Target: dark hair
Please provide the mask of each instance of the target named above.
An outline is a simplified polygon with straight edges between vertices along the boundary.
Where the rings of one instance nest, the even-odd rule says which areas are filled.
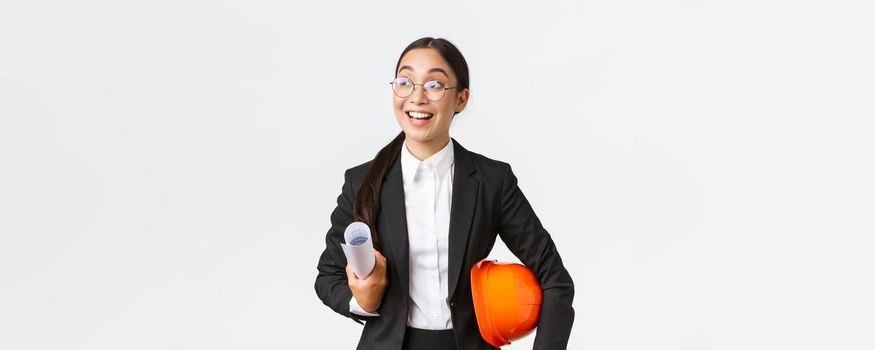
[[[363,181],[354,203],[353,212],[354,220],[364,222],[370,227],[376,249],[380,249],[380,240],[376,231],[376,221],[380,206],[380,195],[382,182],[388,170],[392,165],[405,140],[405,134],[402,130],[393,140],[376,154]],[[466,60],[456,46],[447,40],[442,38],[423,37],[409,44],[400,55],[394,71],[393,76],[397,73],[401,61],[405,54],[413,49],[422,48],[431,48],[436,50],[449,65],[457,77],[457,93],[469,88],[469,72]]]

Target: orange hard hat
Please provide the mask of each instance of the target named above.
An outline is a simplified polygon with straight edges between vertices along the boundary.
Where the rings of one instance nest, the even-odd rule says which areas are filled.
[[[471,270],[471,277],[472,293],[476,317],[482,337],[490,344],[496,347],[501,347],[526,336],[532,332],[537,325],[539,317],[542,298],[542,291],[535,275],[524,265],[516,263],[498,263],[497,261],[483,260],[474,265]]]

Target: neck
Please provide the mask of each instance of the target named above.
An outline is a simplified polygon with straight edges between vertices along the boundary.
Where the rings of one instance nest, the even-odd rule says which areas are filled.
[[[449,135],[442,138],[435,139],[424,142],[413,140],[409,138],[405,138],[405,143],[411,154],[420,161],[427,159],[445,147],[450,141]]]

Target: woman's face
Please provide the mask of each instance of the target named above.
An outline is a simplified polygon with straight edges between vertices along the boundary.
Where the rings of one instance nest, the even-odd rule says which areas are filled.
[[[435,49],[427,48],[419,48],[408,51],[402,58],[395,78],[405,77],[416,84],[413,93],[403,98],[393,94],[393,103],[396,119],[405,133],[407,140],[437,147],[445,145],[449,140],[449,127],[455,112],[461,112],[465,107],[470,92],[466,89],[460,92],[457,88],[444,91],[444,95],[437,101],[432,101],[427,97],[421,84],[435,80],[441,83],[445,87],[456,87],[458,82],[454,72],[449,65]],[[421,120],[411,116],[411,112],[418,117],[427,116]]]

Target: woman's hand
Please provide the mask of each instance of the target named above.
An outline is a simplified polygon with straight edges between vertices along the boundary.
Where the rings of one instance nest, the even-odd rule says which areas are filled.
[[[374,251],[376,261],[374,268],[370,274],[362,279],[358,278],[352,270],[351,265],[347,264],[346,269],[349,286],[356,301],[366,312],[374,312],[380,304],[388,282],[386,274],[386,259],[378,250]]]

